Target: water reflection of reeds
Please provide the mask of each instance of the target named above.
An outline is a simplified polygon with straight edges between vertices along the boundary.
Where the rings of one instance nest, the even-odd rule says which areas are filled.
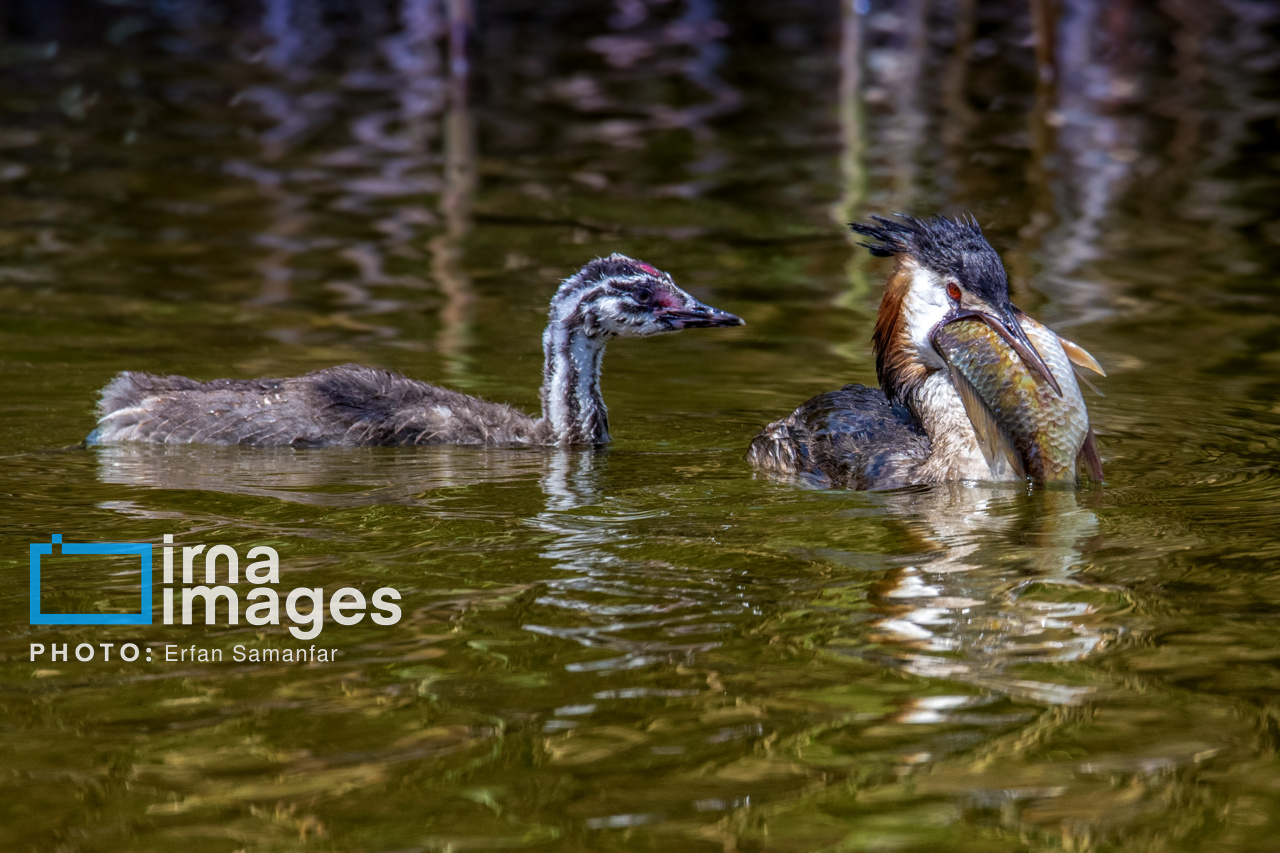
[[[401,345],[402,327],[393,318],[422,304],[415,288],[442,293],[437,345],[447,370],[461,378],[472,304],[463,253],[479,182],[472,89],[487,103],[480,119],[491,152],[529,151],[531,142],[560,152],[491,174],[490,198],[504,201],[510,189],[534,203],[523,210],[482,205],[482,215],[617,225],[606,217],[532,212],[571,195],[615,194],[699,199],[727,193],[750,196],[750,182],[739,177],[743,154],[730,128],[747,119],[765,141],[791,126],[801,146],[830,140],[828,129],[791,109],[771,120],[741,93],[741,35],[771,22],[765,9],[704,3],[621,3],[614,12],[555,31],[562,20],[549,12],[547,38],[525,38],[497,6],[468,29],[466,4],[426,0],[351,5],[274,0],[254,15],[243,9],[223,13],[221,36],[200,29],[218,11],[180,2],[126,15],[131,24],[114,35],[126,49],[169,27],[183,36],[168,49],[196,54],[225,37],[235,46],[221,115],[203,105],[208,120],[252,125],[259,148],[220,156],[228,180],[248,181],[263,193],[253,269],[259,305],[322,300],[310,280],[317,265],[342,269],[341,259],[358,248],[354,281],[341,276],[320,282],[340,300],[334,323]],[[851,1],[811,15],[807,30],[778,10],[776,54],[813,49],[827,25],[842,28],[840,60],[822,72],[841,113],[841,220],[865,209],[970,208],[1005,232],[1025,222],[1012,260],[1020,276],[1051,301],[1056,322],[1084,322],[1117,311],[1116,282],[1099,272],[1114,218],[1132,209],[1176,208],[1215,233],[1259,220],[1224,169],[1247,151],[1251,124],[1275,111],[1265,79],[1274,47],[1264,6],[1167,4],[1157,10],[1132,5],[969,2],[884,6]],[[101,121],[115,98],[139,113],[124,135],[135,146],[158,109],[130,93],[151,81],[133,70],[122,88],[69,86],[60,91],[62,122],[47,116],[6,136],[6,180],[23,182],[53,165],[32,147],[55,153],[122,130]],[[537,80],[520,65],[541,66],[531,44],[545,51],[586,50],[599,66]],[[10,13],[12,31],[49,32],[54,20],[22,10]],[[79,241],[47,229],[29,235],[60,256]],[[670,150],[677,168],[656,168],[628,152],[657,152]],[[170,86],[169,96],[189,107],[202,95],[186,81]],[[1009,208],[1009,183],[1024,185],[1030,208]],[[38,80],[42,55],[34,48],[17,62]],[[814,198],[831,197],[823,175],[805,176]],[[668,235],[709,233],[691,223],[662,229]],[[1167,38],[1171,53],[1146,48],[1150,33]],[[455,67],[475,71],[465,86],[453,79]],[[308,334],[297,327],[276,333],[293,342]],[[518,114],[523,103],[548,115]],[[177,221],[202,218],[191,206]],[[822,77],[796,78],[811,89]]]

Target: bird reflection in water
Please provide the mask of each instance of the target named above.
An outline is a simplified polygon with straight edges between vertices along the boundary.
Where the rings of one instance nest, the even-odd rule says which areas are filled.
[[[1091,540],[1100,533],[1098,519],[1071,490],[1039,489],[1028,493],[1006,489],[954,485],[892,494],[886,499],[910,534],[920,538],[926,557],[893,572],[875,586],[870,598],[877,613],[871,656],[910,674],[967,683],[1000,694],[1052,705],[1077,705],[1094,690],[1088,686],[1046,680],[1041,668],[1034,679],[1020,670],[1027,665],[1077,662],[1095,654],[1113,642],[1122,629],[1092,602],[1113,592],[1080,573]],[[931,721],[938,713],[926,700],[917,700],[906,716],[922,714]]]
[[[544,511],[529,519],[527,523],[555,537],[539,555],[554,564],[555,572],[540,584],[543,590],[535,602],[538,621],[524,624],[525,631],[569,640],[602,653],[576,657],[564,667],[569,672],[629,670],[671,660],[684,660],[720,645],[718,639],[683,639],[689,635],[718,635],[719,627],[707,611],[708,602],[722,599],[721,590],[707,594],[720,584],[709,575],[664,559],[627,557],[628,544],[642,536],[633,528],[655,513],[609,511],[604,505],[608,456],[586,452],[558,452],[551,455],[541,481],[546,502]]]
[[[126,443],[96,447],[100,482],[164,490],[192,490],[268,498],[313,506],[354,507],[382,504],[434,506],[447,499],[446,491],[478,485],[526,480],[540,476],[548,462],[547,454],[513,449],[440,446],[428,453],[390,448],[366,449],[315,449],[302,453],[287,449]]]

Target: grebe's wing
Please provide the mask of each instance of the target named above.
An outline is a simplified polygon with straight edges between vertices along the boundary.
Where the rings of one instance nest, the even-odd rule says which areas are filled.
[[[850,384],[838,390],[820,394],[798,407],[791,415],[764,428],[753,441],[747,457],[756,468],[772,473],[799,477],[817,486],[866,490],[895,488],[911,484],[915,470],[929,455],[929,439],[907,409],[890,402],[881,390]]]

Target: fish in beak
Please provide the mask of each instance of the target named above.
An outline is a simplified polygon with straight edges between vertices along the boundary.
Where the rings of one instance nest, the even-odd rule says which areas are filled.
[[[937,349],[937,335],[944,327],[953,322],[968,319],[979,320],[987,325],[1006,342],[1032,373],[1044,381],[1058,396],[1062,397],[1062,388],[1039,352],[1028,336],[1019,319],[1020,312],[1010,303],[998,308],[984,305],[979,307],[969,308],[956,307],[935,327],[931,336]]]
[[[1050,373],[1061,377],[1061,392],[1055,391],[987,318],[978,315],[959,318],[940,327],[932,344],[948,365],[954,385],[975,432],[976,440],[996,479],[1001,479],[1007,464],[1018,477],[1029,477],[1038,482],[1076,482],[1082,461],[1095,481],[1102,480],[1102,471],[1088,417],[1088,413],[1067,352],[1057,335],[1027,316],[1017,327],[1027,335],[1035,352],[1044,354]]]

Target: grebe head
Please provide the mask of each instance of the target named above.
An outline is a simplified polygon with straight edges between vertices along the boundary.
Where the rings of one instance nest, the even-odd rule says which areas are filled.
[[[579,329],[589,337],[605,340],[616,336],[643,337],[691,328],[736,326],[745,324],[739,317],[704,304],[675,284],[670,275],[646,263],[616,253],[608,257],[593,260],[564,282],[552,301],[551,320]]]
[[[880,384],[890,398],[904,402],[929,373],[946,366],[932,342],[937,331],[948,323],[963,318],[975,318],[987,323],[1009,344],[1027,366],[1060,394],[1059,385],[1020,325],[1017,309],[1010,303],[1007,276],[1000,259],[972,217],[951,220],[940,216],[925,220],[898,214],[896,220],[873,215],[874,224],[851,223],[852,230],[871,239],[863,245],[879,257],[895,256],[898,264],[888,281],[875,327],[874,340]]]

